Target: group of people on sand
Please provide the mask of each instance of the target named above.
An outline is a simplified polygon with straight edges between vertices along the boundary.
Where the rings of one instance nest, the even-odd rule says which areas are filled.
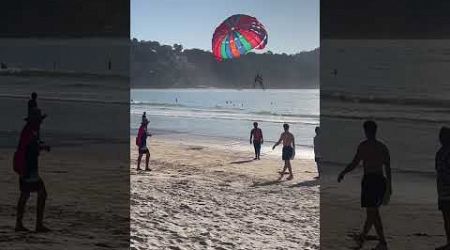
[[[280,180],[285,174],[289,174],[287,180],[292,180],[293,178],[292,166],[290,161],[294,158],[295,154],[295,139],[293,134],[289,132],[289,126],[286,122],[283,126],[284,132],[280,136],[279,140],[273,145],[272,150],[274,150],[278,145],[283,144],[282,155],[282,160],[285,162],[283,170],[279,172],[280,174]],[[254,128],[250,132],[250,144],[253,144],[255,152],[255,156],[254,160],[260,160],[261,146],[264,142],[263,134],[261,128],[258,127],[258,122],[253,123]],[[288,172],[285,171],[288,170]]]
[[[284,175],[289,174],[287,180],[293,180],[293,175],[291,161],[295,156],[295,138],[293,134],[289,130],[289,124],[285,123],[283,126],[284,131],[280,136],[279,140],[273,145],[272,150],[274,150],[278,145],[283,144],[282,153],[282,160],[284,161],[284,165],[283,170],[279,172],[280,176],[280,179],[282,179]],[[256,122],[253,123],[253,128],[250,132],[250,144],[253,144],[254,148],[255,154],[254,160],[260,160],[261,146],[264,142],[263,134],[262,129],[258,127],[260,125]],[[319,138],[320,128],[316,126],[315,131],[314,143],[315,161],[318,168],[318,173],[320,177],[320,168],[319,166],[321,159],[319,152]],[[288,170],[288,172],[285,171]]]
[[[345,175],[353,170],[362,162],[363,170],[364,174],[362,179],[361,188],[361,207],[365,208],[366,212],[366,219],[362,231],[356,238],[360,249],[366,240],[368,232],[374,227],[379,238],[379,242],[375,249],[387,249],[387,243],[384,233],[383,226],[379,209],[380,205],[386,205],[390,202],[390,198],[392,194],[392,184],[390,160],[390,154],[387,146],[376,138],[377,128],[377,124],[373,121],[368,120],[363,123],[366,140],[360,143],[353,159],[338,176],[337,180],[340,182],[344,179]],[[443,213],[444,226],[447,239],[447,243],[443,246],[436,248],[436,250],[450,250],[450,128],[446,127],[441,127],[439,134],[439,139],[441,146],[436,155],[435,160],[435,166],[437,174],[438,208]]]
[[[38,197],[37,202],[37,215],[35,231],[38,232],[47,232],[50,230],[43,224],[45,204],[47,196],[47,194],[44,183],[39,174],[38,161],[39,155],[42,150],[50,151],[50,147],[41,140],[40,135],[40,129],[42,121],[46,118],[46,115],[41,113],[41,111],[38,107],[37,98],[37,94],[33,91],[31,98],[28,102],[28,109],[27,116],[25,119],[26,123],[21,132],[18,146],[16,152],[14,153],[13,166],[14,171],[19,175],[19,184],[20,196],[17,205],[17,213],[15,231],[29,231],[22,222],[26,204],[32,192],[36,192]]]

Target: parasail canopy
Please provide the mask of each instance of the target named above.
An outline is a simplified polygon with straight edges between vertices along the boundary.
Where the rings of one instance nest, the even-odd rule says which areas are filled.
[[[212,42],[212,50],[213,54],[218,61],[235,58],[239,57],[246,54],[253,49],[262,49],[267,45],[268,36],[264,26],[254,17],[242,14],[238,14],[229,17],[217,27],[213,35]]]

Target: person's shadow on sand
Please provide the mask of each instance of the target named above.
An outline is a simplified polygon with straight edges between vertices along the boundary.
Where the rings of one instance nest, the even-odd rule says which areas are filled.
[[[248,163],[255,161],[252,159],[248,160],[244,160],[231,162],[229,163],[235,165],[238,164],[236,165]]]
[[[276,180],[267,181],[261,182],[255,182],[250,186],[253,187],[269,186],[271,185],[278,185],[283,181],[278,179]]]
[[[291,185],[289,186],[290,188],[301,187],[310,187],[319,185],[319,180],[317,179],[313,180],[309,180],[300,182],[296,184]]]

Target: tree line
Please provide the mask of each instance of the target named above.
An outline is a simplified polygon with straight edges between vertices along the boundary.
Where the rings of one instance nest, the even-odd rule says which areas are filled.
[[[254,78],[257,73],[263,76],[265,88],[319,88],[319,48],[309,51],[300,52],[292,55],[282,54],[275,54],[270,51],[260,54],[251,52],[240,58],[218,62],[213,56],[211,52],[199,49],[184,49],[181,44],[165,45],[155,41],[140,41],[132,38],[131,45],[131,58],[130,62],[131,84],[132,88],[193,88],[204,87],[235,88],[240,89],[253,87]]]

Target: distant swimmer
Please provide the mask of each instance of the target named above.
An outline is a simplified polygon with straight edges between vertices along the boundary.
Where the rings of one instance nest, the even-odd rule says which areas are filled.
[[[250,144],[252,144],[253,142],[255,152],[255,156],[254,160],[260,160],[260,156],[261,146],[264,142],[263,137],[262,129],[258,128],[258,123],[256,122],[253,123],[254,128],[251,130],[250,135]]]
[[[141,160],[144,153],[146,156],[146,166],[145,170],[150,172],[149,164],[150,154],[149,150],[147,146],[147,137],[151,137],[152,136],[148,131],[148,126],[149,122],[147,118],[143,119],[136,138],[136,144],[138,147],[138,154],[139,154],[137,162],[137,170],[141,170],[140,167]]]
[[[320,127],[316,127],[315,130],[316,135],[314,137],[313,141],[315,160],[317,167],[318,177],[320,178],[321,169],[321,165],[320,167],[322,157],[320,153]]]
[[[446,245],[435,249],[441,250],[450,249],[450,128],[446,127],[442,127],[439,134],[439,139],[441,146],[436,154],[435,159],[435,167],[437,174],[437,179],[438,205],[438,209],[442,211],[444,222],[444,227],[446,235],[447,241]]]
[[[357,240],[360,248],[362,247],[368,233],[373,225],[379,237],[379,243],[375,249],[387,249],[387,244],[383,230],[382,220],[379,212],[379,208],[382,204],[387,205],[390,199],[392,192],[391,176],[390,157],[389,151],[385,144],[376,139],[377,124],[373,121],[366,121],[363,125],[366,139],[359,144],[357,151],[352,161],[338,176],[338,182],[342,181],[345,175],[353,170],[362,162],[364,173],[361,186],[361,207],[366,208],[366,220],[362,231]],[[383,173],[383,165],[384,169],[385,177]]]
[[[255,77],[253,85],[253,88],[256,88],[256,83],[258,83],[261,88],[264,89],[265,89],[263,82],[263,80],[262,75],[258,74]]]
[[[294,158],[295,154],[295,139],[293,134],[289,132],[289,125],[284,123],[283,127],[284,131],[281,135],[279,140],[278,141],[273,147],[273,151],[279,144],[283,143],[282,156],[282,160],[285,162],[283,170],[280,172],[280,179],[282,179],[285,174],[288,174],[284,171],[288,170],[289,172],[288,171],[289,176],[288,176],[287,180],[292,180],[293,178],[291,163],[290,161]]]

